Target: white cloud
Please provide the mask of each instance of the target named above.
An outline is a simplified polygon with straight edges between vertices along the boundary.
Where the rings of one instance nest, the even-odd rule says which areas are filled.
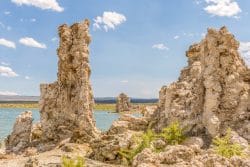
[[[13,28],[10,26],[6,26],[4,23],[0,22],[0,28],[1,28],[5,29],[9,31]]]
[[[56,0],[12,0],[10,1],[20,6],[24,5],[33,6],[40,8],[43,10],[52,10],[57,12],[61,12],[65,9],[61,7]]]
[[[36,18],[28,18],[30,19],[26,18],[27,19],[22,18],[21,17],[20,22],[36,22],[37,21]]]
[[[6,15],[10,15],[12,13],[9,11],[5,11],[4,14]]]
[[[94,30],[98,29],[102,29],[103,28],[106,32],[110,29],[115,29],[115,27],[125,22],[126,21],[126,17],[122,14],[118,14],[120,13],[106,11],[106,12],[103,13],[103,16],[97,16],[94,20],[94,25],[93,23],[94,29]]]
[[[54,37],[50,40],[53,42],[57,41],[59,39],[56,37]]]
[[[40,43],[32,38],[28,37],[23,37],[25,38],[21,38],[19,41],[20,43],[26,46],[39,48],[46,49],[47,48],[45,44],[41,43]]]
[[[10,64],[5,62],[1,62],[1,64],[5,66],[9,66]]]
[[[28,80],[31,78],[29,76],[25,76],[25,79]]]
[[[250,42],[240,42],[240,44],[239,51],[241,55],[245,61],[248,66],[250,66]]]
[[[175,38],[173,39],[179,39],[181,37],[177,35],[173,37]]]
[[[16,77],[19,75],[13,71],[10,67],[2,66],[0,66],[0,75],[6,77]]]
[[[1,28],[5,28],[5,25],[1,22],[0,21],[0,26]]]
[[[19,94],[15,92],[5,91],[0,91],[0,95],[12,96],[19,95]]]
[[[234,17],[241,12],[241,10],[238,4],[235,0],[205,0],[208,5],[203,9],[208,13],[214,15],[224,17],[222,16],[230,17]]]
[[[203,3],[199,0],[194,0],[195,4],[199,5],[199,4]]]
[[[31,22],[36,22],[36,19],[35,18],[31,18],[30,21]]]
[[[9,26],[8,26],[5,28],[9,31],[13,28]]]
[[[169,49],[165,44],[159,43],[161,44],[154,44],[152,47],[152,48],[160,50],[169,50]]]
[[[119,81],[122,83],[128,83],[128,80],[121,80],[123,81]]]
[[[3,38],[1,38],[0,41],[0,45],[11,48],[16,48],[16,46],[14,42],[7,40]]]

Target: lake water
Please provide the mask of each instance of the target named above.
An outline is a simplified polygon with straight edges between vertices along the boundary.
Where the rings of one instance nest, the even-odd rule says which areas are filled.
[[[16,117],[22,113],[23,112],[27,110],[28,109],[23,109],[9,108],[6,109],[0,108],[0,141],[4,139],[12,130]],[[117,113],[113,113],[105,111],[98,111],[93,113],[96,121],[96,124],[97,128],[103,131],[108,130],[112,123],[114,121],[118,119],[120,115]],[[40,115],[38,109],[29,109],[32,112],[34,120],[33,122],[35,122],[39,121],[40,117]]]

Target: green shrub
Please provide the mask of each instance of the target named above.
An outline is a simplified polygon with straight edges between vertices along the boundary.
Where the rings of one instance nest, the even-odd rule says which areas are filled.
[[[179,124],[180,123],[176,122],[169,125],[169,126],[163,129],[162,133],[158,134],[155,134],[152,130],[148,130],[142,135],[138,137],[134,137],[133,139],[136,144],[137,142],[137,146],[135,148],[131,149],[122,149],[118,152],[122,157],[126,159],[129,164],[131,164],[134,157],[139,153],[146,148],[153,147],[151,144],[152,142],[153,141],[157,139],[162,138],[168,142],[170,144],[178,144],[182,142],[185,138],[185,137],[183,134],[183,129],[181,129]],[[160,152],[164,149],[160,148],[152,148],[156,153]]]
[[[62,159],[62,167],[85,167],[86,165],[85,166],[85,162],[84,158],[83,158],[79,156],[75,159],[69,158],[65,156],[63,156]]]
[[[156,135],[155,134],[152,130],[147,130],[146,133],[145,133],[141,136],[141,140],[137,140],[136,144],[137,143],[138,145],[133,149],[122,149],[118,152],[121,156],[127,160],[129,164],[131,164],[134,157],[144,149],[150,147],[150,143],[154,140]]]
[[[218,137],[217,137],[213,140],[214,148],[217,154],[218,154],[224,157],[229,158],[236,155],[239,156],[243,156],[243,149],[239,144],[233,143],[230,141],[231,135],[231,131],[232,130],[228,129],[226,134],[225,136],[220,138]]]
[[[179,144],[185,140],[185,137],[183,133],[183,129],[181,128],[179,123],[177,122],[173,122],[175,123],[171,123],[168,127],[164,128],[160,135],[158,136],[160,136],[170,144],[173,145]]]

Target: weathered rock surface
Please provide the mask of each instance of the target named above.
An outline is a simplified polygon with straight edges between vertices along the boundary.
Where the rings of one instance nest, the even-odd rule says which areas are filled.
[[[31,138],[31,142],[35,144],[35,143],[39,143],[43,136],[41,124],[40,122],[33,124],[32,127],[31,132],[31,136],[30,136]]]
[[[123,112],[130,111],[130,107],[131,107],[130,103],[130,99],[126,94],[122,93],[117,97],[116,108],[116,112]]]
[[[183,69],[179,78],[178,81],[173,83],[168,86],[163,86],[160,92],[159,103],[159,108],[155,119],[156,129],[160,130],[171,122],[175,121],[179,121],[189,135],[201,135],[203,134],[212,137],[224,134],[227,128],[231,128],[241,136],[250,141],[250,84],[248,81],[249,70],[240,56],[238,52],[239,43],[229,31],[224,26],[220,30],[208,29],[208,32],[205,38],[200,43],[192,45],[186,53],[188,60],[188,66]]]
[[[130,148],[134,143],[133,137],[136,135],[142,134],[142,132],[146,130],[148,126],[148,122],[143,118],[139,118],[126,114],[121,116],[118,120],[113,123],[111,127],[108,131],[103,133],[100,137],[94,140],[91,145],[93,152],[90,156],[90,158],[101,161],[112,163],[121,163],[121,157],[120,157],[118,152],[122,149],[126,148]]]
[[[84,22],[74,24],[69,27],[65,24],[59,27],[60,46],[57,51],[59,60],[58,67],[58,79],[56,82],[49,84],[41,84],[41,98],[40,103],[41,125],[44,140],[56,142],[72,136],[73,141],[80,142],[89,141],[97,136],[97,132],[93,115],[93,95],[91,85],[89,80],[91,71],[89,64],[89,51],[88,46],[91,40],[88,30],[89,30],[89,21],[85,20]]]
[[[181,145],[176,145],[174,146],[167,146],[162,152],[158,153],[153,151],[149,148],[144,149],[141,153],[137,154],[133,161],[133,167],[163,167],[167,166],[172,167],[180,167],[178,166],[187,167],[236,167],[234,166],[243,167],[248,167],[250,166],[250,162],[249,158],[245,157],[245,158],[235,156],[231,158],[225,158],[220,156],[216,154],[211,151],[206,151],[202,150],[197,147],[189,147]]]
[[[61,167],[62,160],[62,156],[66,156],[72,158],[76,158],[79,156],[84,157],[89,152],[87,152],[90,148],[85,144],[73,144],[73,143],[69,146],[78,151],[67,152],[63,151],[63,146],[69,145],[67,144],[63,145],[62,148],[56,148],[52,150],[45,152],[37,154],[38,155],[28,156],[18,155],[6,157],[6,159],[0,159],[0,167],[51,167]],[[107,164],[89,159],[85,158],[85,162],[86,166],[91,167],[123,167],[119,165],[115,165]]]
[[[12,152],[17,153],[21,152],[26,148],[28,147],[30,143],[30,139],[32,124],[32,113],[31,111],[28,111],[24,112],[16,118],[15,124],[14,124],[12,133],[8,136],[5,142],[6,150],[6,152]]]

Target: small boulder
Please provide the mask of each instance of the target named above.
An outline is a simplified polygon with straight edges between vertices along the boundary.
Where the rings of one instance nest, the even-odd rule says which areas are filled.
[[[199,146],[197,147],[202,148],[204,144],[204,142],[202,138],[198,137],[190,137],[186,139],[182,144],[186,146]]]

